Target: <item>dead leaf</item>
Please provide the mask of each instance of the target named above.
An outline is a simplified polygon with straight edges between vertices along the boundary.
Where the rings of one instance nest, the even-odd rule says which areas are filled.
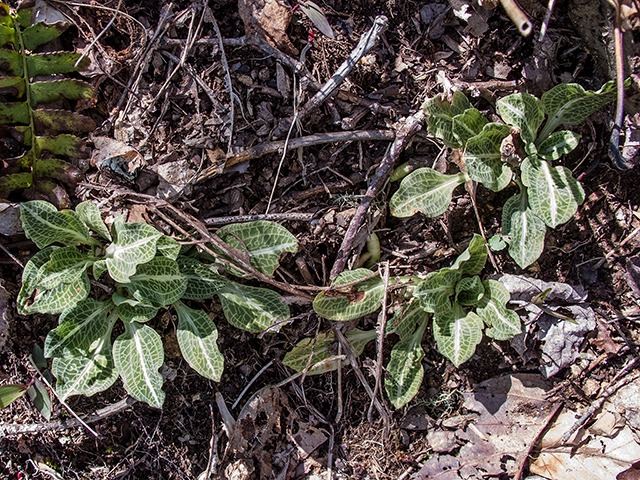
[[[6,343],[9,337],[9,321],[11,320],[11,316],[10,309],[8,303],[11,297],[3,286],[0,286],[0,353],[3,353],[5,348]]]
[[[590,339],[590,343],[600,349],[609,354],[617,354],[622,347],[622,343],[618,343],[613,340],[610,333],[610,329],[606,323],[602,321],[597,321],[598,336],[594,339]]]
[[[20,218],[20,211],[19,204],[2,202],[0,205],[0,234],[8,236],[19,234],[23,232],[22,225]]]
[[[146,163],[141,155],[133,148],[123,142],[107,137],[92,137],[91,139],[95,146],[91,159],[91,165],[102,171],[106,170],[112,172],[125,179],[130,181],[134,181],[139,171]]]
[[[538,340],[543,342],[541,372],[548,378],[554,375],[574,361],[578,357],[580,347],[586,334],[596,328],[596,321],[594,312],[585,302],[588,294],[580,287],[573,287],[567,284],[556,282],[545,282],[527,277],[507,274],[497,278],[510,292],[512,302],[523,304],[526,315],[525,323],[530,326],[534,321],[539,329],[537,335]],[[554,316],[544,312],[536,305],[531,302],[536,296],[549,289],[549,293],[545,296],[544,309],[552,311],[567,311],[569,317],[573,319],[575,323]],[[522,342],[523,333],[517,336],[515,343]]]
[[[277,0],[238,0],[238,7],[240,16],[244,23],[246,36],[250,37],[257,36],[264,41],[290,55],[297,56],[299,52],[293,44],[285,32],[292,18],[291,8]]]
[[[308,458],[316,449],[327,441],[327,436],[319,429],[308,424],[303,423],[299,423],[299,429],[296,434],[291,436],[290,439],[296,446],[301,460]]]
[[[173,162],[166,163],[157,167],[157,171],[159,178],[159,184],[157,188],[157,193],[158,197],[168,200],[172,200],[181,196],[190,194],[192,185],[191,184],[195,177],[196,171],[190,168],[192,164],[187,158]]]
[[[478,420],[467,427],[464,432],[458,432],[456,436],[463,445],[457,456],[445,455],[436,455],[427,461],[423,467],[413,478],[424,479],[452,480],[506,476],[518,479],[533,443],[558,408],[548,401],[545,395],[552,384],[536,374],[516,374],[493,378],[480,384],[473,392],[465,393],[465,409],[480,413]]]
[[[626,267],[626,272],[625,279],[636,297],[640,297],[640,255],[637,255],[627,258]]]
[[[481,37],[489,28],[487,21],[491,13],[488,11],[473,0],[448,0],[456,17],[468,23],[467,24],[463,31],[468,32],[477,37]]]

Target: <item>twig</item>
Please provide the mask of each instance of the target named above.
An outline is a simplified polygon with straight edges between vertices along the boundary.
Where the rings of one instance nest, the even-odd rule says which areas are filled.
[[[288,213],[262,214],[218,217],[208,218],[202,220],[205,225],[223,225],[264,220],[267,221],[301,221],[308,222],[313,220],[317,215],[313,213],[306,213],[290,212]]]
[[[343,410],[343,402],[342,379],[342,375],[343,371],[342,366],[342,361],[339,360],[337,363],[337,387],[338,391],[337,406],[337,410],[335,419],[335,423],[339,424],[342,416]],[[342,356],[342,344],[338,342],[338,356]]]
[[[229,157],[226,161],[226,168],[243,162],[260,157],[267,154],[276,152],[282,149],[286,146],[287,150],[294,150],[301,147],[311,146],[326,143],[333,143],[357,140],[381,141],[386,140],[393,140],[395,136],[393,131],[389,130],[357,130],[355,131],[320,133],[292,139],[288,143],[284,140],[262,143],[253,147],[246,149],[239,153]],[[196,183],[201,182],[215,175],[217,171],[217,167],[210,167],[202,172],[197,179]]]
[[[638,358],[634,356],[614,378],[609,386],[602,392],[600,397],[594,401],[584,413],[572,426],[568,431],[563,434],[561,441],[563,445],[567,443],[571,436],[580,428],[589,421],[589,420],[597,410],[601,408],[607,398],[612,395],[622,387],[640,377],[640,373],[627,376],[616,383],[613,383],[619,378],[627,373],[637,362]]]
[[[351,345],[339,328],[334,328],[335,334],[342,346],[357,376],[376,407],[382,418],[384,427],[384,436],[388,438],[390,431],[390,416],[384,407],[374,395],[374,393],[367,381],[359,366]]]
[[[333,480],[333,473],[332,469],[333,459],[333,453],[335,438],[335,434],[333,425],[329,425],[331,431],[328,448],[327,465],[328,474],[327,476],[328,480]]]
[[[120,12],[120,8],[123,0],[119,0],[118,4],[111,19],[108,23],[96,37],[92,41],[87,48],[85,48],[81,55],[76,62],[74,66],[77,67],[86,55],[93,47],[97,43],[100,38],[110,27],[114,22],[116,18]]]
[[[253,377],[240,394],[234,403],[231,408],[235,409],[240,401],[244,395],[255,382],[263,372],[273,364],[273,360],[271,360]]]
[[[222,418],[223,423],[223,427],[226,433],[228,438],[230,439],[232,435],[236,425],[236,421],[229,411],[225,401],[221,393],[216,391],[215,397],[217,406]]]
[[[378,315],[377,334],[378,335],[377,342],[376,374],[374,392],[374,398],[376,398],[381,389],[383,374],[384,337],[385,337],[387,318],[387,299],[389,283],[389,262],[385,262],[382,269],[382,277],[384,289],[384,294],[382,300],[382,308],[380,314]],[[373,398],[368,409],[368,421],[372,423]]]
[[[210,442],[210,451],[209,460],[207,463],[207,468],[204,473],[204,477],[203,480],[209,480],[211,474],[216,474],[216,469],[218,461],[217,449],[218,441],[218,436],[216,430],[215,420],[213,406],[209,404],[211,420],[212,424],[212,436]]]
[[[231,155],[231,146],[233,138],[233,134],[235,117],[235,94],[233,89],[229,67],[224,48],[223,39],[219,27],[215,18],[211,14],[211,20],[215,30],[218,39],[222,65],[225,72],[225,82],[230,98],[230,128],[227,152],[227,156]]]
[[[23,269],[24,269],[24,265],[7,249],[4,245],[0,243],[0,249],[2,249],[7,255],[8,256]]]
[[[616,112],[608,149],[609,157],[611,158],[618,169],[624,171],[629,169],[633,166],[622,155],[619,148],[620,138],[620,133],[623,125],[624,117],[624,100],[625,96],[624,85],[625,80],[624,65],[624,58],[623,41],[621,23],[620,0],[608,0],[615,10],[614,39],[614,46],[616,65],[616,77],[617,95]]]
[[[399,157],[406,143],[415,133],[421,129],[425,116],[424,111],[420,110],[417,113],[405,119],[403,123],[398,128],[396,132],[396,138],[382,160],[378,169],[349,226],[337,255],[336,260],[330,274],[331,280],[344,270],[347,260],[352,248],[355,237],[368,211],[370,206],[377,194],[389,177],[393,166],[395,162]]]
[[[32,357],[29,355],[28,359],[31,364],[35,369],[37,373],[40,377],[43,383],[53,392],[56,397],[72,416],[76,419],[78,423],[84,427],[92,434],[96,437],[99,437],[98,433],[96,432],[84,422],[58,394],[57,392],[45,377],[35,363]]]
[[[531,34],[532,30],[532,25],[526,14],[522,10],[514,0],[500,0],[500,2],[509,17],[518,29],[521,35],[525,37]]]
[[[128,397],[118,402],[98,410],[94,413],[83,417],[81,421],[75,419],[69,419],[39,424],[0,424],[0,438],[21,434],[34,433],[40,433],[46,431],[57,430],[61,430],[78,427],[84,424],[94,423],[124,410],[135,404],[138,401],[131,397]]]
[[[376,17],[373,25],[369,31],[362,35],[358,44],[348,57],[338,69],[327,83],[306,103],[300,111],[298,118],[300,122],[310,113],[332,95],[334,94],[340,85],[363,56],[372,48],[376,45],[381,35],[386,29],[388,25],[388,19],[384,15]]]
[[[540,44],[544,39],[553,11],[555,3],[555,0],[549,0],[546,14],[542,24],[538,41]]]

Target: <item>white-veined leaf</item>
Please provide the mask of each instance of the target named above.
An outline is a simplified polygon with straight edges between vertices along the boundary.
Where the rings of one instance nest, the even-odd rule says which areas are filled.
[[[167,306],[175,302],[181,298],[187,287],[187,278],[181,273],[177,263],[169,258],[159,256],[146,263],[137,265],[135,274],[130,276],[130,283],[125,285],[131,295],[145,304],[157,307]]]
[[[313,309],[321,317],[337,321],[347,321],[355,319],[373,312],[380,308],[384,293],[384,285],[379,275],[354,285],[356,290],[341,292],[340,290],[321,292],[315,299],[313,303]],[[362,268],[351,271],[341,272],[332,282],[332,286],[336,286],[354,282],[371,275],[372,271]]]
[[[506,305],[510,298],[508,290],[499,282],[492,280],[486,280],[483,282],[485,294],[476,308],[476,312],[489,328],[484,331],[486,335],[497,340],[507,340],[522,332],[520,319],[516,312],[507,308]]]
[[[459,270],[462,275],[477,275],[481,273],[485,265],[488,254],[485,239],[480,235],[474,233],[468,246],[463,253],[459,255],[451,267],[450,270]]]
[[[98,260],[93,263],[93,276],[95,280],[99,280],[102,275],[107,269],[106,260],[102,259]]]
[[[277,292],[263,288],[244,285],[229,281],[223,288],[216,292],[220,299],[225,316],[232,325],[253,333],[257,333],[271,326],[278,320],[284,320],[290,317],[289,307],[281,299]]]
[[[295,237],[285,228],[277,223],[266,221],[256,221],[254,222],[228,225],[217,233],[220,238],[231,246],[243,252],[247,250],[252,266],[265,275],[272,276],[278,265],[280,257],[283,252],[297,252],[298,243]],[[237,273],[232,268],[231,273]],[[243,242],[241,244],[238,238]]]
[[[448,146],[452,148],[461,148],[463,145],[453,132],[453,118],[457,115],[463,114],[471,106],[466,96],[461,91],[455,91],[451,105],[441,94],[425,101],[422,108],[427,116],[428,130],[435,136],[440,139]]]
[[[181,245],[174,239],[166,235],[162,235],[157,241],[156,245],[157,253],[162,255],[173,260],[176,260],[181,250]]]
[[[423,317],[418,327],[412,335],[395,344],[391,351],[390,360],[386,368],[389,377],[385,379],[385,389],[390,400],[396,409],[405,405],[416,396],[422,382],[424,373],[421,361],[425,354],[421,343],[430,315],[423,311]]]
[[[90,290],[90,284],[88,276],[85,271],[74,283],[60,284],[52,289],[40,289],[37,283],[39,269],[50,260],[52,252],[59,248],[51,246],[44,249],[34,255],[23,269],[22,286],[17,299],[17,312],[24,315],[36,312],[58,314],[71,307],[87,297]]]
[[[526,193],[521,193],[508,199],[503,206],[503,218],[502,222],[503,236],[509,242],[509,254],[522,269],[526,268],[539,258],[544,249],[544,239],[546,231],[546,226],[542,220],[534,214],[528,206]]]
[[[96,258],[82,252],[77,247],[74,246],[70,247],[63,247],[51,252],[51,256],[49,261],[39,269],[36,282],[39,288],[46,289],[50,289],[54,288],[60,284],[76,283],[81,276],[95,260]]]
[[[100,302],[90,298],[86,298],[70,309],[66,310],[60,317],[59,326],[48,333],[45,342],[44,354],[48,358],[74,356],[86,356],[96,341],[103,337],[109,327],[108,312],[114,307],[112,302]]]
[[[542,103],[539,99],[532,95],[527,93],[516,93],[503,98],[496,103],[496,107],[500,116],[505,123],[519,129],[521,139],[524,141],[526,149],[536,148],[533,145],[537,137],[538,130],[544,119],[544,112]],[[527,150],[530,154],[535,153],[535,150],[531,151]]]
[[[453,134],[463,147],[464,147],[469,139],[481,133],[488,121],[485,116],[480,113],[476,108],[469,108],[462,113],[453,117],[452,122]]]
[[[311,368],[318,363],[331,358],[336,355],[338,349],[332,347],[336,342],[333,331],[326,333],[321,333],[315,338],[305,338],[298,342],[296,346],[289,352],[285,356],[282,363],[299,372],[305,369],[308,364]],[[376,330],[371,330],[365,331],[357,329],[352,329],[344,335],[350,342],[356,351],[354,355],[361,355],[367,343],[375,339],[377,336]],[[326,373],[338,369],[338,360],[324,362],[319,366],[308,370],[306,376]],[[350,364],[350,360],[346,359],[341,361],[343,366]]]
[[[477,345],[482,339],[483,320],[473,312],[465,313],[460,305],[456,304],[452,309],[440,315],[436,315],[433,324],[433,331],[439,351],[446,357],[457,367],[458,367],[472,356],[475,351]]]
[[[106,264],[110,275],[116,282],[123,283],[129,282],[129,278],[136,270],[136,266],[150,261],[156,254],[156,244],[162,234],[149,225],[140,222],[132,223],[124,223],[121,218],[117,218],[112,225],[114,241],[106,250]]]
[[[299,3],[301,9],[316,27],[322,33],[333,40],[335,40],[335,35],[325,15],[319,6],[310,0],[301,0]]]
[[[456,283],[460,280],[462,273],[460,270],[455,270],[444,268],[429,274],[422,282],[418,284],[412,295],[419,300],[421,306],[426,312],[433,313],[440,313],[451,309],[452,305],[450,297],[454,295]]]
[[[419,211],[430,217],[435,217],[445,212],[450,205],[454,189],[471,178],[465,173],[446,175],[429,168],[421,168],[414,171],[403,179],[398,190],[392,197],[389,204],[392,214],[397,217],[409,217]]]
[[[570,220],[575,214],[579,205],[584,201],[585,193],[579,182],[571,176],[571,170],[561,166],[553,167],[546,161],[530,155],[522,164],[523,179],[526,175],[528,183],[528,201],[532,211],[550,227],[554,228]]]
[[[178,317],[177,337],[182,355],[191,367],[203,376],[217,382],[220,381],[224,366],[224,357],[220,352],[217,344],[218,332],[216,326],[210,317],[203,311],[189,308],[179,301],[174,304]]]
[[[121,303],[117,305],[116,310],[118,317],[124,322],[131,322],[144,323],[154,318],[158,312],[159,308],[144,304],[136,300],[134,303]]]
[[[554,161],[569,153],[575,149],[579,143],[581,137],[580,135],[570,131],[558,131],[553,133],[538,145],[538,155],[543,158],[550,161]]]
[[[89,235],[89,231],[75,212],[68,210],[58,211],[55,206],[45,201],[37,200],[20,203],[21,219],[26,236],[33,241],[41,249],[56,242],[66,245],[72,245],[83,244],[97,246],[101,245]]]
[[[181,274],[187,278],[187,287],[181,298],[192,300],[210,298],[215,294],[229,282],[227,278],[219,274],[215,266],[210,264],[205,264],[193,258],[180,256],[177,261]]]
[[[499,191],[505,188],[510,182],[513,174],[509,165],[501,160],[501,144],[504,138],[508,136],[511,130],[508,125],[497,123],[490,123],[485,125],[481,133],[469,139],[466,145],[463,158],[468,171],[469,177],[473,180],[483,184],[487,188],[493,191]]]
[[[98,207],[93,203],[89,201],[85,201],[78,205],[75,210],[79,217],[86,226],[98,234],[106,240],[111,241],[112,239],[109,231],[102,218]]]
[[[397,311],[395,313],[391,320],[387,322],[386,334],[395,333],[403,340],[409,338],[415,332],[416,326],[418,323],[422,322],[427,314],[422,308],[419,301],[414,301],[409,304],[404,306]]]
[[[461,305],[466,306],[475,306],[483,297],[485,293],[483,283],[478,275],[471,277],[464,277],[456,284],[455,291],[455,301]]]
[[[593,113],[606,104],[615,100],[617,93],[614,81],[609,81],[603,85],[601,89],[596,92],[590,91],[585,91],[583,87],[577,84],[559,84],[543,94],[541,100],[543,107],[548,119],[540,135],[540,141],[544,141],[560,124],[576,125],[582,122]],[[624,85],[629,86],[629,80]]]
[[[115,367],[112,353],[111,332],[116,319],[114,315],[104,334],[86,356],[54,358],[52,364],[52,372],[56,379],[56,392],[62,401],[73,395],[81,395],[90,396],[107,389],[118,379],[118,373]]]
[[[159,371],[164,359],[164,354],[162,342],[157,332],[148,326],[139,324],[135,323],[125,323],[125,333],[116,338],[113,345],[113,356],[116,368],[123,380],[126,391],[133,397],[140,401],[143,401],[156,408],[162,408],[165,396],[165,392],[161,389],[163,381],[162,376]]]

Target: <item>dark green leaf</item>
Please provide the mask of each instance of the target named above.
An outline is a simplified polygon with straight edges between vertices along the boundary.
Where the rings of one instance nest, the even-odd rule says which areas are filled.
[[[14,401],[21,397],[27,391],[28,387],[27,385],[13,384],[0,386],[0,409],[4,408]]]
[[[51,419],[51,400],[48,391],[45,386],[40,380],[36,379],[33,385],[30,386],[27,392],[33,402],[35,407],[42,416],[48,421]]]
[[[325,35],[333,40],[336,38],[331,27],[326,17],[319,6],[310,0],[301,0],[299,3],[301,9],[317,28]]]
[[[22,33],[24,47],[28,50],[34,50],[37,46],[41,45],[58,37],[68,28],[68,24],[58,22],[50,26],[40,23],[27,27]]]

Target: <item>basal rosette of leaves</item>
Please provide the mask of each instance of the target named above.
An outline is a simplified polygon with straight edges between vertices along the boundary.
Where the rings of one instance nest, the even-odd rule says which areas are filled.
[[[90,60],[79,53],[62,51],[40,53],[36,51],[40,46],[59,37],[69,26],[69,22],[57,21],[51,25],[40,21],[32,25],[33,2],[22,2],[15,11],[0,2],[0,62],[2,73],[0,77],[0,91],[5,101],[0,102],[0,137],[8,137],[23,145],[25,153],[12,156],[11,152],[0,160],[3,174],[0,178],[0,196],[5,196],[14,190],[32,188],[63,208],[69,205],[68,194],[54,180],[74,187],[82,173],[69,162],[73,159],[88,158],[90,151],[82,140],[69,132],[90,132],[96,128],[93,119],[62,108],[57,103],[92,98],[95,93],[88,83],[76,79],[62,78],[61,74],[66,74],[84,69],[88,66]],[[50,108],[55,101],[56,107]]]
[[[445,212],[449,206],[455,189],[468,181],[478,182],[493,191],[501,191],[514,181],[518,185],[520,192],[505,202],[502,215],[502,243],[497,236],[491,243],[495,250],[508,243],[508,253],[521,268],[526,268],[539,258],[544,248],[544,239],[547,227],[554,228],[567,222],[574,216],[585,195],[582,186],[572,175],[570,170],[555,163],[578,146],[581,136],[568,130],[555,131],[562,125],[577,125],[603,106],[616,98],[615,82],[609,82],[597,91],[585,91],[579,84],[560,84],[548,91],[539,99],[527,93],[512,94],[497,101],[497,111],[504,123],[490,123],[468,100],[461,92],[455,92],[451,104],[437,96],[426,101],[423,106],[430,132],[451,148],[461,149],[466,171],[448,176],[429,168],[417,169],[405,177],[390,201],[391,213],[398,217],[408,217],[420,211],[430,218]],[[515,148],[521,141],[523,148]]]
[[[423,379],[422,359],[425,354],[421,342],[431,319],[433,334],[439,351],[458,367],[472,356],[484,335],[499,340],[510,339],[521,331],[520,319],[514,311],[508,309],[509,293],[499,282],[492,280],[482,281],[479,276],[484,267],[488,256],[486,243],[480,235],[474,235],[468,247],[456,260],[451,267],[432,272],[425,278],[411,277],[390,280],[390,288],[412,286],[408,292],[410,297],[387,323],[386,335],[395,333],[400,339],[392,348],[389,362],[386,366],[385,390],[394,407],[400,408],[416,396]],[[333,282],[334,289],[317,295],[313,305],[317,315],[335,321],[350,321],[379,310],[385,292],[382,280],[378,276],[371,278],[371,270],[358,269],[341,273]],[[296,347],[285,356],[283,363],[298,371],[308,368],[308,376],[337,369],[335,340],[332,334],[324,334],[314,339],[307,338],[300,341]],[[375,330],[364,331],[355,329],[346,333],[357,354],[362,353],[366,344],[377,337]],[[358,282],[352,290],[341,290],[338,286]]]
[[[25,267],[17,302],[19,314],[45,313],[60,314],[58,326],[49,333],[45,342],[45,357],[53,358],[52,371],[57,380],[56,391],[63,400],[72,395],[91,395],[109,388],[119,377],[130,395],[159,409],[164,401],[163,380],[159,370],[165,360],[161,335],[147,323],[163,308],[174,308],[178,318],[177,339],[182,355],[189,365],[200,374],[215,381],[220,381],[225,358],[217,346],[218,331],[213,319],[203,311],[186,305],[183,301],[207,299],[216,295],[220,298],[225,317],[236,327],[255,333],[289,317],[289,309],[276,292],[235,282],[220,274],[215,264],[203,262],[199,254],[144,223],[127,223],[119,216],[108,229],[98,209],[93,203],[83,202],[74,210],[58,210],[48,202],[33,201],[21,203],[21,218],[25,233],[41,250],[32,257]],[[297,251],[297,240],[281,226],[270,222],[229,226],[236,240],[243,243],[250,258],[255,259],[255,269],[272,277],[281,253]],[[91,297],[90,272],[95,279],[113,286],[115,290],[111,297],[100,301]],[[114,338],[114,328],[120,320],[125,332]]]

